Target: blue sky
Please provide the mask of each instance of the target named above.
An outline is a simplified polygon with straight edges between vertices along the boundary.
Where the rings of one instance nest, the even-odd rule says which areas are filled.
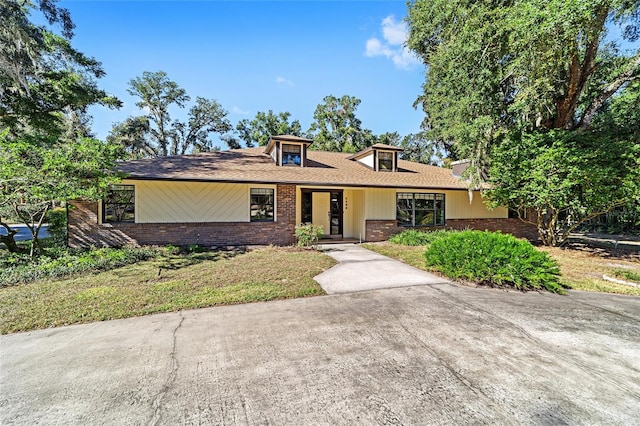
[[[352,95],[362,100],[357,112],[363,126],[377,134],[396,130],[402,135],[418,132],[424,114],[412,107],[424,80],[424,68],[401,46],[407,34],[403,22],[407,10],[405,1],[255,1],[97,1],[61,0],[59,5],[68,9],[76,25],[73,46],[102,62],[106,74],[99,86],[123,100],[125,106],[119,110],[92,108],[93,128],[99,138],[105,138],[113,123],[140,113],[126,89],[128,81],[146,71],[164,71],[194,98],[198,96],[217,99],[229,113],[229,118],[234,125],[243,118],[253,118],[258,111],[288,111],[307,129],[312,122],[314,109],[326,95]],[[178,109],[171,115],[182,118]]]

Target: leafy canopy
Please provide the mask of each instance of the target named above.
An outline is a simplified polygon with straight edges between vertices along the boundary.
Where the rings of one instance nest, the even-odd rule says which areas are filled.
[[[328,94],[316,108],[313,115],[314,119],[307,134],[314,139],[313,149],[326,151],[349,152],[357,152],[376,143],[375,137],[370,130],[362,128],[361,121],[356,115],[356,110],[362,100],[346,94],[339,98]]]
[[[228,113],[216,100],[197,97],[194,105],[188,110],[188,118],[186,122],[171,118],[170,111],[171,107],[185,108],[187,102],[191,100],[189,95],[163,71],[153,72],[144,71],[143,75],[130,80],[128,92],[140,99],[135,105],[149,113],[145,115],[126,118],[125,122],[114,125],[108,138],[110,142],[122,145],[133,158],[156,156],[180,155],[190,152],[204,152],[217,149],[209,136],[213,133],[223,134],[233,129],[227,117]]]
[[[640,204],[640,142],[631,143],[627,140],[590,132],[572,132],[564,130],[556,130],[543,133],[519,134],[510,135],[494,151],[489,175],[494,187],[486,192],[493,206],[506,205],[517,210],[521,217],[537,225],[540,237],[546,245],[561,245],[565,243],[570,233],[587,220],[607,212],[616,207],[631,203]],[[527,217],[527,210],[533,210],[535,215]]]
[[[0,127],[10,127],[12,136],[32,129],[53,132],[59,131],[64,114],[70,111],[85,111],[88,106],[96,104],[112,107],[119,107],[121,102],[97,87],[96,80],[104,75],[100,62],[74,49],[70,42],[74,27],[67,10],[56,6],[56,0],[41,0],[33,2],[26,2],[10,0],[0,0]],[[42,26],[38,26],[29,20],[30,15],[35,9],[39,10],[51,26],[59,23],[62,27],[62,36]]]
[[[427,114],[423,125],[431,138],[453,144],[458,157],[470,158],[477,168],[482,167],[490,156],[490,150],[507,131],[517,130],[526,131],[550,129],[585,130],[590,128],[595,117],[604,108],[614,94],[626,91],[629,83],[640,77],[640,52],[625,53],[619,50],[617,42],[606,42],[607,24],[621,26],[625,40],[638,40],[639,2],[622,0],[522,0],[477,2],[466,0],[417,0],[409,4],[408,22],[410,31],[408,45],[427,65],[427,74],[422,93],[417,101]]]
[[[291,113],[287,112],[274,113],[271,109],[266,112],[258,112],[253,120],[245,119],[238,122],[236,129],[240,140],[244,141],[247,147],[260,146],[266,146],[269,140],[272,136],[283,135],[291,135],[303,137],[305,136],[298,120],[291,120]],[[234,139],[235,143],[229,147],[239,148],[240,144]]]

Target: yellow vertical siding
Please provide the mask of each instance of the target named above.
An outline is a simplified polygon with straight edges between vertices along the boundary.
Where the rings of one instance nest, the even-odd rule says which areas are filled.
[[[446,197],[445,214],[446,219],[472,219],[495,218],[508,218],[508,209],[505,207],[500,207],[490,210],[484,203],[482,195],[480,191],[473,191],[472,203],[470,203],[468,191],[443,191]]]
[[[351,211],[351,233],[347,237],[358,238],[364,238],[365,230],[364,199],[364,190],[353,190],[349,202],[349,208]]]
[[[137,222],[142,223],[208,222],[224,222],[249,221],[249,191],[250,185],[243,184],[191,182],[151,181],[135,181],[136,191],[136,210]]]
[[[396,211],[396,189],[376,188],[369,188],[364,190],[364,197],[365,219],[376,220],[395,219]]]

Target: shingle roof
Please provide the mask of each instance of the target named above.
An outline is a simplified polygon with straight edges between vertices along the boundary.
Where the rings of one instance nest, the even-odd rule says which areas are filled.
[[[396,187],[417,188],[468,189],[467,182],[452,176],[452,170],[401,160],[398,164],[400,170],[396,172],[377,172],[356,161],[347,159],[351,154],[307,150],[308,161],[306,167],[277,166],[268,154],[264,154],[262,147],[218,152],[127,161],[120,164],[118,170],[128,174],[130,179],[203,181],[258,183],[287,183],[307,185],[343,186],[354,187]]]

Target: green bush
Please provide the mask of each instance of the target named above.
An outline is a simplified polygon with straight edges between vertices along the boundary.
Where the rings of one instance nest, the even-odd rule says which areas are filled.
[[[312,245],[317,242],[324,232],[322,226],[321,226],[309,223],[302,225],[295,227],[295,235],[298,241],[298,246],[304,247],[308,247]]]
[[[428,232],[409,229],[390,237],[388,241],[395,244],[410,246],[421,246],[430,244],[437,239],[457,231],[437,230]]]
[[[146,247],[125,247],[120,249],[108,248],[102,248],[82,251],[64,248],[50,249],[45,251],[43,255],[36,258],[31,258],[27,255],[6,253],[0,259],[0,287],[19,284],[47,278],[53,278],[71,275],[77,273],[106,270],[111,269],[156,257],[161,253],[162,249]]]
[[[451,233],[433,241],[425,253],[426,265],[453,279],[466,279],[480,284],[500,287],[511,286],[523,291],[542,289],[557,293],[565,293],[559,281],[560,272],[557,262],[545,253],[538,251],[528,242],[506,234],[468,230]]]
[[[48,225],[48,231],[51,236],[51,239],[57,244],[65,244],[66,240],[67,224],[66,209],[61,207],[57,207],[50,210],[46,213],[45,221]]]

